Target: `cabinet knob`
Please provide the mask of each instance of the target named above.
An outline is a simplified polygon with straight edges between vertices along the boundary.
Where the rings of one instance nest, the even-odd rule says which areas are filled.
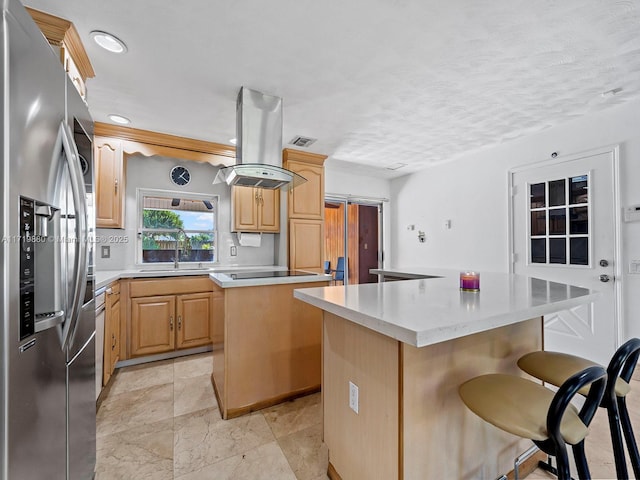
[[[118,179],[115,179],[115,192],[117,195],[118,191]]]
[[[173,316],[170,316],[170,329],[173,330]]]
[[[114,334],[112,332],[112,345],[111,349],[114,350],[116,345],[116,339]]]
[[[181,329],[182,321],[181,315],[179,315],[178,318],[178,330],[180,330]]]

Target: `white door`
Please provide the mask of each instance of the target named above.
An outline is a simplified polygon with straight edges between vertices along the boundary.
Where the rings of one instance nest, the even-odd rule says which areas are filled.
[[[616,276],[620,277],[618,264],[619,248],[618,242],[619,216],[617,197],[617,149],[611,149],[558,162],[542,164],[511,172],[512,192],[512,267],[513,273],[590,288],[600,292],[600,297],[594,303],[544,316],[544,349],[579,355],[607,365],[619,342],[620,322],[617,309],[619,292]]]

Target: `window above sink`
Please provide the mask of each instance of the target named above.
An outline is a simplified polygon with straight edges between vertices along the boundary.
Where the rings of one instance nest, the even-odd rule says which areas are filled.
[[[181,267],[209,265],[217,261],[216,247],[217,235],[218,196],[171,191],[144,189],[138,189],[137,195],[138,211],[138,238],[137,243],[138,263],[158,265],[162,264],[176,268]]]

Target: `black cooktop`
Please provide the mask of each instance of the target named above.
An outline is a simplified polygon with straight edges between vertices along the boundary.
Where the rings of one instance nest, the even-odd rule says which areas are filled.
[[[299,276],[303,276],[316,275],[313,273],[298,271],[264,271],[250,272],[232,273],[226,274],[231,278],[235,280],[247,279],[266,278],[288,277]]]

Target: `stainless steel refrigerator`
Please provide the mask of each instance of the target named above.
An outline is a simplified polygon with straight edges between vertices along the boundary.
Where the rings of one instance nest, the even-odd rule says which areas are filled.
[[[0,336],[0,478],[13,480],[50,479],[88,479],[93,477],[95,464],[95,324],[93,299],[92,208],[92,122],[87,109],[68,79],[59,60],[19,0],[3,0],[2,37],[2,166],[0,170],[1,226],[0,260],[3,267],[0,279],[0,302],[2,309]]]

